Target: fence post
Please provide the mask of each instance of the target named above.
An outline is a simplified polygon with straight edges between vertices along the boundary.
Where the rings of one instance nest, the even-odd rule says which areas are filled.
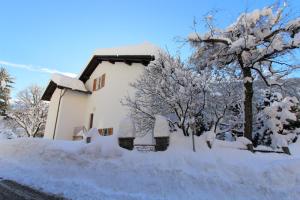
[[[286,154],[291,155],[290,151],[288,147],[282,147],[283,152]]]

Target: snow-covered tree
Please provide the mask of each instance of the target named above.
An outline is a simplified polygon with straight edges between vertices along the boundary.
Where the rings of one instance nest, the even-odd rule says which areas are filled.
[[[213,16],[206,17],[207,25],[209,31],[202,35],[195,32],[188,37],[188,40],[195,49],[192,61],[201,68],[213,67],[217,69],[227,69],[236,72],[244,82],[244,134],[248,139],[252,140],[252,126],[253,116],[252,109],[253,87],[253,81],[255,77],[259,77],[268,85],[276,84],[276,80],[288,74],[294,69],[300,66],[290,61],[288,55],[300,47],[300,18],[292,20],[288,20],[288,14],[286,10],[286,4],[279,7],[275,5],[251,12],[241,14],[234,23],[223,29],[214,27]]]
[[[207,102],[205,108],[205,114],[206,118],[210,118],[214,133],[220,133],[220,131],[233,131],[231,130],[239,131],[241,124],[242,126],[241,120],[244,118],[241,116],[242,112],[241,106],[242,98],[241,93],[239,89],[241,85],[240,81],[236,79],[228,74],[224,74],[220,75],[210,75],[213,77],[209,87],[210,90],[207,96]],[[220,124],[226,125],[226,130],[220,130]]]
[[[283,84],[282,85],[281,90],[282,88],[282,93],[286,96],[295,96],[298,100],[299,102],[300,100],[300,78],[290,78],[286,80],[285,80]]]
[[[5,68],[1,67],[0,70],[0,115],[5,115],[7,111],[9,105],[10,93],[12,87],[13,79],[9,74],[7,70]]]
[[[145,68],[144,74],[134,83],[132,85],[136,90],[135,98],[127,97],[123,103],[130,108],[132,117],[134,120],[137,127],[137,132],[141,134],[146,134],[154,128],[155,115],[167,116],[174,119],[173,121],[176,126],[182,130],[184,135],[188,136],[192,121],[195,122],[195,119],[201,117],[201,112],[204,107],[205,97],[208,89],[206,82],[207,80],[205,74],[200,74],[191,69],[191,67],[181,61],[179,57],[175,58],[166,53],[161,53],[159,57]]]
[[[41,100],[43,90],[40,86],[33,85],[18,93],[16,100],[8,116],[18,124],[22,128],[26,131],[28,137],[35,137],[40,134],[42,134],[45,125],[48,107],[48,104]]]
[[[259,106],[259,111],[257,115],[257,122],[255,127],[254,142],[255,145],[261,145],[272,146],[273,148],[282,147],[286,147],[290,143],[294,142],[297,138],[297,135],[300,134],[300,118],[299,116],[300,112],[299,101],[294,97],[287,97],[283,98],[281,94],[276,92],[272,93],[270,90],[266,90],[262,103]]]

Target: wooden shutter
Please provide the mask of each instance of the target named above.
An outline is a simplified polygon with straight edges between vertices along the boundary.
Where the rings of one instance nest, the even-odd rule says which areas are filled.
[[[104,73],[101,77],[101,88],[104,87],[105,83],[105,75]]]
[[[108,128],[108,135],[112,135],[113,133],[113,128]]]
[[[97,79],[94,79],[93,84],[93,91],[96,91]]]

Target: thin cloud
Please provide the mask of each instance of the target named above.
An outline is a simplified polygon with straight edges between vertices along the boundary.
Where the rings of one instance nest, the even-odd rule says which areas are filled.
[[[31,71],[39,72],[44,73],[48,73],[50,74],[57,73],[72,77],[76,77],[77,75],[73,73],[67,72],[63,72],[58,70],[45,67],[34,66],[32,65],[22,64],[18,64],[5,61],[1,60],[0,61],[0,65],[2,65],[17,68],[23,69]]]

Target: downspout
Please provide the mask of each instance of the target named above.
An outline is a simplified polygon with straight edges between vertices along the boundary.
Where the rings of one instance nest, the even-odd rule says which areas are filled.
[[[59,113],[60,106],[61,100],[66,91],[64,88],[62,91],[61,89],[59,100],[58,106],[57,110],[55,123],[53,137],[53,141],[55,138],[56,130],[58,117]]]

